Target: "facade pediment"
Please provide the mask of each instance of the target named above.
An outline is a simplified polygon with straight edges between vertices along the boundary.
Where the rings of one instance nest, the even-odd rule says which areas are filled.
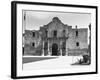
[[[66,28],[69,26],[64,24],[63,24],[59,18],[58,17],[54,17],[51,22],[50,22],[46,25],[42,26],[49,30],[50,29],[56,29],[54,30]]]
[[[67,38],[68,32],[69,30],[67,29],[71,29],[71,26],[66,25],[62,23],[60,19],[58,17],[54,17],[51,22],[46,25],[44,25],[44,26],[40,28],[43,33],[43,36],[45,36],[45,32],[47,31],[48,33],[48,37],[53,37],[55,31],[55,34],[57,34],[57,37],[62,37],[64,33]],[[65,33],[62,32],[66,31],[65,32]]]

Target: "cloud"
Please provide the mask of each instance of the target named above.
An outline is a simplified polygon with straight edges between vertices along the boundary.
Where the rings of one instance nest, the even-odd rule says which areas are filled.
[[[38,19],[42,20],[40,19],[45,19],[49,17],[51,14],[52,13],[46,12],[41,12],[33,11],[29,11],[27,12],[28,16],[30,16],[34,18]]]
[[[44,11],[46,12],[42,11],[28,11],[26,12],[27,18],[27,26],[25,26],[29,29],[39,29],[40,26],[47,24],[51,21],[53,17],[59,17],[60,20],[65,24],[67,24],[73,26],[73,27],[77,25],[79,27],[88,27],[89,23],[90,25],[91,19],[91,15],[89,14],[83,14],[77,13],[79,14],[73,13],[69,13],[65,12],[67,13],[64,13],[60,12],[62,13],[58,12],[48,12]]]

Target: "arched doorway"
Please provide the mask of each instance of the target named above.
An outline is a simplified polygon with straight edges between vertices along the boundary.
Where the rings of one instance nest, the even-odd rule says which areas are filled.
[[[58,54],[58,46],[55,42],[52,46],[52,56],[57,56]]]

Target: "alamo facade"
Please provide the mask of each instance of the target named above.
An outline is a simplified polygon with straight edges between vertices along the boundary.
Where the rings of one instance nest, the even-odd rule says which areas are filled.
[[[23,36],[24,40],[24,50],[23,54],[25,55],[42,56],[42,55],[47,56],[57,56],[74,55],[81,55],[88,54],[88,28],[77,28],[77,25],[76,28],[72,28],[72,26],[70,26],[61,22],[61,21],[58,17],[54,17],[51,22],[50,21],[47,25],[41,26],[39,30],[25,30],[24,37]]]

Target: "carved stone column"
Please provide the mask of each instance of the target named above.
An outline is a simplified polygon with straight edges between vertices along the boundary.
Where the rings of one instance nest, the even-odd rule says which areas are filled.
[[[48,43],[48,55],[50,55],[49,44],[49,40]]]
[[[62,55],[62,41],[60,41],[60,55]]]
[[[44,56],[44,40],[43,43],[42,52],[42,56]]]

